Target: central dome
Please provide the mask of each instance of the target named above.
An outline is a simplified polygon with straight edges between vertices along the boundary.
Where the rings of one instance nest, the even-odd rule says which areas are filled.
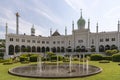
[[[82,10],[81,12],[81,16],[79,20],[77,21],[78,29],[84,29],[85,27],[85,21],[82,17]]]

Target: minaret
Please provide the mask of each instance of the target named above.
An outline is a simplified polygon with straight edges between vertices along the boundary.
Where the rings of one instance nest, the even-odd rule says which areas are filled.
[[[72,31],[74,31],[74,21],[72,21]]]
[[[96,33],[98,33],[98,23],[97,21],[96,29]]]
[[[99,46],[98,48],[99,44],[98,35],[98,23],[97,21],[96,28],[96,52],[99,52],[99,48],[98,50]]]
[[[20,18],[18,11],[16,14],[16,33],[18,36],[19,32],[19,16]]]
[[[118,19],[118,32],[120,32],[120,21]]]
[[[50,36],[52,36],[52,28],[50,28]]]
[[[75,51],[75,36],[74,25],[74,21],[72,21],[72,25],[73,37],[74,47],[73,51]]]
[[[88,41],[87,39],[88,43],[87,45],[88,49],[88,53],[90,50],[90,41],[89,43],[90,39],[90,19],[88,19]]]
[[[34,24],[31,29],[31,36],[35,36],[35,33]]]
[[[65,37],[67,34],[67,27],[65,27]]]
[[[88,29],[90,32],[90,19],[88,19]]]
[[[82,9],[80,9],[81,19],[82,17]]]
[[[8,24],[6,22],[6,36],[8,33]]]
[[[119,40],[120,36],[119,38],[120,33],[119,35],[120,29],[120,21],[118,19],[118,35],[117,46],[119,51],[119,44],[120,38]]]

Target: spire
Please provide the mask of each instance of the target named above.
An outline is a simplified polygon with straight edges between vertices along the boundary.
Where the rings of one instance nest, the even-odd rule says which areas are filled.
[[[96,28],[96,33],[98,33],[98,23],[97,21]]]
[[[90,19],[88,19],[88,30],[90,30]]]
[[[67,27],[65,25],[65,35],[67,35]]]
[[[8,23],[6,21],[6,36],[8,32]]]
[[[72,21],[72,31],[74,31],[74,21]]]
[[[82,9],[80,9],[81,13],[81,19],[82,17]]]

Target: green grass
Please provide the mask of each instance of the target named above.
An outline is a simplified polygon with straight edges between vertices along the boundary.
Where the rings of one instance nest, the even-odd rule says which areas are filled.
[[[119,67],[118,63],[112,62],[104,64],[106,63],[100,63],[96,61],[90,61],[89,63],[92,65],[94,65],[102,68],[104,70],[100,73],[92,76],[81,78],[70,78],[66,79],[68,78],[62,79],[57,79],[58,80],[69,80],[67,79],[72,80],[120,80],[120,65]],[[22,66],[27,64],[16,63],[11,65],[3,65],[1,62],[0,64],[0,80],[53,80],[53,79],[47,79],[33,78],[28,78],[15,76],[8,74],[8,70],[11,68],[18,66]],[[54,80],[57,80],[55,79]]]

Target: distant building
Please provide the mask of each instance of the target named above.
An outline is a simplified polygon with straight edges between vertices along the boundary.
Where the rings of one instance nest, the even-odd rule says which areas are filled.
[[[88,20],[88,27],[86,30],[85,25],[86,21],[84,19],[81,11],[81,15],[80,18],[77,22],[77,27],[79,28],[75,30],[74,27],[74,20],[72,23],[72,33],[71,35],[67,35],[67,30],[65,27],[65,35],[62,35],[56,30],[53,34],[51,29],[50,31],[50,36],[46,37],[40,36],[35,36],[35,30],[34,26],[32,26],[31,31],[31,35],[23,35],[19,34],[18,19],[19,15],[17,12],[16,17],[16,34],[8,34],[7,31],[7,24],[6,27],[6,57],[8,57],[15,54],[20,54],[20,52],[26,52],[41,53],[50,51],[59,53],[74,52],[88,52],[86,51],[95,52],[104,52],[105,50],[112,49],[119,49],[120,51],[120,33],[119,31],[120,23],[118,20],[118,31],[112,32],[98,32],[98,22],[96,25],[96,33],[94,33],[90,32],[90,20]]]

